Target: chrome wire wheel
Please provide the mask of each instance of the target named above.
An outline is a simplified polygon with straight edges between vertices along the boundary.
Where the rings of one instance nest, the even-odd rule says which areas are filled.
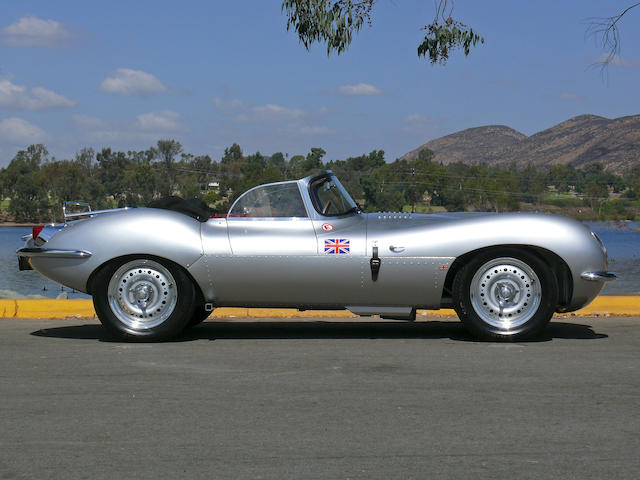
[[[477,270],[470,283],[469,291],[471,303],[475,312],[482,321],[508,335],[510,331],[516,333],[517,329],[529,321],[537,313],[542,297],[542,288],[541,283],[535,271],[526,263],[521,260],[510,257],[502,257],[493,259],[485,263]]]
[[[109,306],[114,316],[128,328],[134,330],[142,330],[154,328],[166,321],[174,311],[178,298],[178,293],[175,280],[171,272],[158,262],[148,259],[137,259],[128,262],[119,267],[112,275],[107,288]]]

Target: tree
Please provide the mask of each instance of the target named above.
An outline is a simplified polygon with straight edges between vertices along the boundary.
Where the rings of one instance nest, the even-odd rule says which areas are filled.
[[[170,139],[162,139],[157,141],[157,146],[156,151],[159,158],[163,163],[167,165],[171,165],[176,157],[183,151],[182,146],[180,142]]]
[[[41,144],[29,146],[26,150],[20,150],[4,171],[3,178],[5,190],[11,197],[9,212],[17,221],[31,221],[44,219],[49,210],[48,198],[46,186],[46,179],[41,172],[41,165],[48,161],[48,150]]]
[[[297,32],[299,40],[308,50],[314,42],[326,43],[328,56],[333,52],[340,54],[348,48],[354,35],[365,24],[371,25],[371,12],[377,0],[282,0],[281,9],[287,17],[287,30],[293,29]],[[467,56],[472,46],[484,42],[484,38],[453,17],[454,0],[435,0],[436,12],[433,22],[423,27],[427,33],[417,50],[418,56],[428,58],[431,64],[445,64],[451,51],[461,47]]]
[[[103,186],[106,195],[111,196],[116,204],[123,204],[125,200],[127,188],[125,179],[127,168],[132,162],[124,152],[114,152],[109,148],[103,148],[96,156],[98,166],[96,170],[96,174],[97,178]]]
[[[267,165],[277,169],[283,174],[284,174],[286,167],[286,162],[284,154],[281,152],[276,152],[268,158]]]
[[[377,0],[282,0],[281,9],[287,17],[287,30],[294,29],[298,35],[299,40],[308,50],[313,43],[325,43],[328,56],[333,52],[339,54],[347,50],[355,34],[366,24],[371,26],[372,22],[371,17],[373,8]],[[446,64],[452,50],[461,49],[468,56],[472,47],[484,42],[484,38],[468,26],[453,17],[455,0],[434,0],[436,10],[434,20],[422,28],[427,32],[417,50],[418,56],[426,58],[433,64]],[[605,54],[596,64],[605,69],[610,65],[619,61],[620,45],[620,37],[619,26],[624,16],[633,9],[640,6],[640,1],[628,6],[613,16],[605,17],[591,18],[586,33],[600,42],[605,50]]]
[[[0,172],[0,203],[4,200],[6,195],[5,194],[6,189],[4,177],[5,177],[5,169],[1,167]]]
[[[350,157],[345,160],[333,160],[327,163],[326,168],[332,170],[340,179],[340,181],[354,198],[359,201],[364,201],[364,191],[362,185],[362,179],[368,177],[377,168],[385,164],[384,155],[384,151],[380,150],[375,150],[367,155],[362,155],[358,157]]]
[[[241,147],[237,143],[233,143],[231,147],[225,149],[224,154],[221,160],[221,164],[226,164],[239,161],[243,157],[243,153]]]
[[[132,206],[146,205],[152,201],[156,190],[157,178],[150,162],[144,161],[140,163],[135,163],[127,170],[125,180],[126,184],[128,204]]]
[[[162,139],[157,141],[157,147],[153,150],[163,165],[166,176],[161,187],[161,192],[163,196],[168,196],[172,194],[175,185],[176,175],[175,170],[173,165],[175,157],[182,153],[182,146],[180,142],[170,139]]]

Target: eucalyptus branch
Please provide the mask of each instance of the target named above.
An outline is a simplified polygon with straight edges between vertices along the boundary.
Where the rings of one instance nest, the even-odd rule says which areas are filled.
[[[281,9],[287,18],[286,28],[295,30],[299,40],[308,51],[315,42],[326,44],[327,56],[334,52],[339,54],[347,50],[355,34],[366,24],[370,26],[372,10],[377,0],[282,0]],[[418,56],[428,57],[432,64],[445,64],[451,50],[461,48],[467,56],[471,48],[479,42],[484,44],[484,39],[464,24],[452,18],[456,0],[434,0],[435,12],[434,21],[423,28],[428,32],[423,41],[418,47]]]
[[[618,24],[623,17],[631,10],[636,7],[640,6],[640,1],[629,6],[616,15],[608,17],[598,17],[589,19],[586,35],[595,38],[597,42],[601,44],[603,49],[607,52],[594,64],[600,66],[604,71],[610,65],[615,63],[619,57],[621,43]]]
[[[364,24],[371,25],[371,12],[376,0],[283,0],[281,10],[287,15],[287,30],[294,29],[297,33],[300,41],[308,51],[313,42],[326,42],[328,55],[334,50],[338,55],[348,48],[352,40],[353,32],[357,33]]]
[[[423,41],[418,47],[418,56],[428,57],[432,65],[437,63],[440,64],[445,64],[449,58],[450,50],[458,48],[462,48],[466,56],[469,55],[471,47],[476,45],[479,42],[484,44],[484,38],[478,34],[461,22],[453,19],[454,0],[434,0],[436,12],[434,20],[432,23],[422,28],[428,32]]]

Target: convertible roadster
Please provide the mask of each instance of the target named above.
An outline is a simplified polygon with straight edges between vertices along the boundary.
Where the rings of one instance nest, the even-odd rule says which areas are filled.
[[[533,337],[544,329],[554,312],[569,312],[587,305],[615,275],[608,271],[607,253],[600,239],[579,221],[553,215],[526,213],[453,213],[443,214],[363,213],[330,170],[306,178],[258,186],[240,196],[226,215],[207,215],[176,202],[160,208],[133,208],[93,211],[85,204],[70,202],[86,210],[70,213],[63,207],[65,223],[34,228],[18,253],[20,269],[33,269],[56,282],[92,295],[98,317],[108,332],[123,340],[155,341],[168,339],[205,319],[216,306],[267,307],[292,307],[300,309],[348,309],[358,315],[414,321],[417,309],[452,307],[472,334],[489,340],[517,340]]]

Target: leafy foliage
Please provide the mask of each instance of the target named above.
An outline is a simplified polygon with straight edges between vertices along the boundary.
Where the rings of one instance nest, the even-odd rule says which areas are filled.
[[[313,42],[326,42],[328,55],[333,51],[339,54],[346,50],[351,43],[353,34],[358,32],[364,23],[370,24],[370,14],[376,0],[333,0],[283,0],[281,9],[287,14],[287,30],[293,27],[298,34],[299,40],[308,50]]]
[[[371,14],[376,0],[283,0],[281,8],[287,17],[287,30],[293,29],[297,32],[299,40],[308,51],[313,42],[325,43],[328,56],[331,52],[342,53],[349,47],[354,34],[358,32],[365,23],[371,26]],[[428,57],[432,64],[444,64],[448,60],[451,50],[461,47],[467,56],[470,52],[471,47],[484,42],[484,38],[462,23],[452,18],[454,0],[435,0],[436,13],[434,22],[424,27],[428,32],[423,41],[418,47],[418,57]]]
[[[17,153],[6,169],[0,169],[0,187],[4,198],[10,199],[7,213],[16,221],[60,221],[61,202],[68,200],[87,200],[96,208],[145,205],[167,194],[168,184],[172,195],[201,198],[220,213],[226,212],[237,197],[250,188],[260,184],[300,178],[327,168],[335,172],[347,189],[366,211],[399,211],[416,212],[449,211],[513,211],[521,209],[557,211],[583,218],[632,218],[640,213],[640,166],[636,166],[621,177],[605,171],[601,164],[591,164],[579,170],[570,165],[557,165],[548,170],[531,165],[498,167],[457,163],[445,165],[434,161],[433,152],[424,148],[414,159],[385,162],[385,151],[377,150],[355,157],[323,163],[326,151],[316,146],[305,155],[289,156],[279,152],[268,157],[258,152],[246,155],[237,143],[230,146],[218,162],[207,156],[196,156],[183,152],[179,142],[166,141],[174,153],[160,154],[158,145],[142,151],[118,152],[106,147],[96,154],[90,149],[83,149],[70,160],[51,160],[44,145],[33,145]],[[168,171],[174,176],[171,184],[167,183]]]
[[[423,41],[417,48],[418,56],[428,57],[432,64],[445,64],[449,58],[450,50],[458,48],[462,48],[466,56],[468,56],[472,46],[475,46],[478,42],[483,43],[485,39],[464,24],[450,17],[441,22],[437,19],[432,23],[422,28],[428,32]]]

